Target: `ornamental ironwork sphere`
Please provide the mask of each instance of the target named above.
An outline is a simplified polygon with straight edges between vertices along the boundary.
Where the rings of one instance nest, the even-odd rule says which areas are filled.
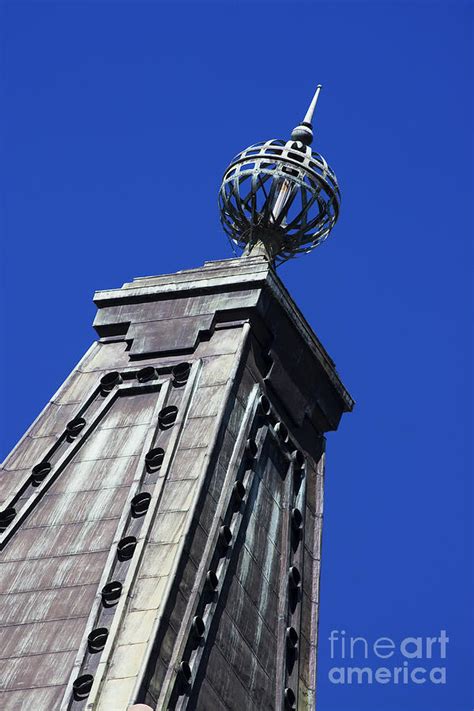
[[[219,204],[222,225],[233,246],[249,254],[255,248],[260,247],[274,264],[278,265],[299,254],[309,252],[325,240],[338,218],[340,202],[340,194],[335,174],[321,155],[312,151],[310,147],[313,137],[311,121],[321,87],[319,85],[303,122],[295,128],[288,142],[274,139],[252,145],[235,157],[225,172],[219,194]]]

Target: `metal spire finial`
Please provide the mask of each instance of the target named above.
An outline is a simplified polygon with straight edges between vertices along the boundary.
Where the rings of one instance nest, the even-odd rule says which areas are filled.
[[[303,120],[292,132],[291,137],[294,140],[300,141],[305,145],[310,145],[313,140],[312,122],[314,113],[321,89],[323,85],[318,84],[314,95],[309,107]]]
[[[314,113],[322,86],[321,84],[318,84],[314,95],[303,122],[306,123],[311,123],[313,118]]]
[[[321,155],[311,150],[310,145],[313,139],[312,120],[321,89],[319,84],[303,120],[293,131],[290,140],[273,139],[250,146],[235,157],[224,173],[219,195],[221,222],[233,246],[242,250],[244,255],[263,253],[275,266],[299,254],[309,252],[327,238],[338,217],[340,201],[340,194],[335,174]]]

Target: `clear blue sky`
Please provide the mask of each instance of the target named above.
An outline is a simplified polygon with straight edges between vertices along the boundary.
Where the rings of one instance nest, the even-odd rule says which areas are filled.
[[[93,340],[94,289],[116,287],[136,276],[169,272],[231,255],[217,218],[216,194],[223,170],[234,154],[256,140],[286,136],[302,116],[317,82],[324,84],[316,120],[316,148],[326,156],[339,178],[343,197],[341,218],[328,242],[313,253],[280,269],[283,280],[333,358],[357,405],[336,434],[329,434],[320,632],[319,711],[471,711],[474,707],[472,688],[472,470],[468,444],[471,433],[471,328],[470,289],[472,222],[471,132],[472,128],[472,4],[460,2],[287,2],[194,4],[147,2],[18,2],[1,3],[2,62],[1,99],[2,364],[2,451],[7,453]],[[329,632],[334,629],[369,639],[448,635],[446,684],[330,684]]]

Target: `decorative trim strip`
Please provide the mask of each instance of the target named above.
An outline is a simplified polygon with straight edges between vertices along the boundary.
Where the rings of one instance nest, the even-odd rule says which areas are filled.
[[[201,560],[196,577],[197,582],[188,602],[181,626],[157,704],[157,708],[168,708],[176,685],[176,669],[181,662],[188,642],[192,619],[196,616],[196,612],[206,580],[206,574],[212,567],[212,561],[215,556],[216,548],[220,545],[219,540],[222,528],[228,528],[234,542],[237,537],[242,517],[235,516],[228,526],[222,526],[221,522],[227,520],[227,515],[233,495],[233,482],[238,479],[238,475],[245,457],[245,450],[258,405],[259,386],[256,384],[249,397],[237,438],[222,488],[222,492]],[[198,647],[191,660],[184,660],[190,665],[192,676],[188,681],[190,684],[195,677],[202,657],[203,647]],[[221,587],[229,565],[230,558],[224,555],[221,559],[216,572]],[[174,708],[181,710],[187,707],[188,696],[181,696]],[[207,627],[216,606],[214,601],[206,612],[205,619]],[[250,490],[250,480],[253,476],[253,469],[247,469],[246,481],[242,483]]]
[[[218,416],[217,415],[212,439],[207,448],[205,460],[203,464],[199,489],[196,493],[193,504],[188,514],[186,521],[185,529],[188,530],[190,524],[196,513],[197,507],[205,481],[205,476],[208,469],[210,457],[213,456],[218,439],[222,429],[225,425],[225,416],[230,396],[235,386],[235,380],[239,369],[242,365],[242,355],[248,344],[248,339],[250,331],[250,325],[246,322],[242,328],[242,338],[239,349],[234,355],[235,361],[233,369],[229,377],[223,397],[222,406]],[[158,634],[159,628],[163,620],[162,611],[155,620],[144,660],[141,668],[129,703],[139,703],[141,694],[145,692],[146,681],[150,666],[154,641]],[[163,596],[163,603],[162,610],[166,608],[176,576],[176,573],[185,549],[186,541],[185,535],[181,541],[169,576]],[[171,676],[174,672],[171,661],[168,671]]]
[[[178,417],[169,435],[159,477],[156,482],[149,505],[138,536],[135,550],[127,570],[122,590],[110,628],[106,645],[99,661],[90,693],[87,700],[87,708],[93,708],[99,699],[101,686],[105,678],[122,622],[125,616],[127,601],[139,569],[147,537],[159,505],[171,462],[186,421],[188,411],[201,367],[201,360],[193,362],[182,398],[182,406]],[[158,415],[166,401],[171,381],[167,381],[166,385],[163,389],[163,395],[157,403],[149,430],[145,438],[138,470],[141,474],[136,476],[137,485],[141,483],[142,476],[146,470],[145,455],[155,444],[155,440],[161,432]],[[105,582],[112,574],[115,555],[116,540],[108,559],[101,582]],[[61,711],[66,711],[70,708],[72,679],[72,674],[63,699]],[[123,536],[129,516],[129,507],[124,510],[118,529]],[[138,486],[130,490],[128,503],[130,503],[136,494]],[[89,618],[89,630],[92,628],[95,618],[93,609]],[[86,636],[82,642],[78,658],[78,662],[85,649]],[[99,608],[100,600],[95,605],[96,614]]]

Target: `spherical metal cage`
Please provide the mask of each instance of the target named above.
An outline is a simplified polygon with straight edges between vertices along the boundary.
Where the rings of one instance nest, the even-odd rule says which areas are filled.
[[[219,204],[222,225],[234,248],[244,249],[262,241],[272,261],[277,265],[299,254],[309,252],[325,240],[336,221],[339,213],[340,195],[336,177],[324,158],[299,141],[274,139],[252,145],[235,157],[225,172],[219,194]]]

